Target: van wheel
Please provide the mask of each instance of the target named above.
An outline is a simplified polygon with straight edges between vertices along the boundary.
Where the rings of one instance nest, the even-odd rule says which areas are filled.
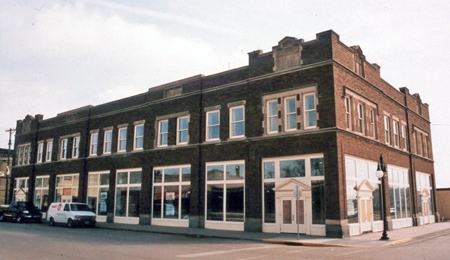
[[[74,227],[72,219],[69,219],[67,223],[67,227],[72,228]]]
[[[52,216],[49,220],[48,224],[51,226],[54,226],[55,224],[53,217]]]

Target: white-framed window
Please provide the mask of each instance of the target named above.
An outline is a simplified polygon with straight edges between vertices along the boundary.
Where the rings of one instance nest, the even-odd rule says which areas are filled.
[[[34,205],[38,207],[40,209],[45,211],[48,206],[48,202],[49,186],[49,176],[36,176],[35,183],[34,204]]]
[[[172,220],[188,220],[190,212],[190,192],[191,180],[190,182],[191,169],[190,165],[178,165],[174,166],[155,167],[153,171],[153,188],[152,219],[158,219],[163,220],[167,219]]]
[[[67,158],[67,150],[68,140],[69,139],[65,138],[60,141],[60,159],[62,159],[62,160]]]
[[[177,144],[187,144],[189,140],[189,118],[188,116],[185,116],[177,118]]]
[[[305,94],[304,97],[304,107],[305,129],[317,127],[317,120],[316,105],[315,96],[314,92],[309,94]]]
[[[285,131],[289,131],[296,130],[297,128],[297,117],[296,100],[296,96],[292,97],[285,98],[285,124]]]
[[[22,144],[24,145],[19,145],[17,149],[17,165],[26,165],[30,164],[31,148],[31,144]]]
[[[392,219],[411,218],[411,207],[410,186],[409,182],[408,169],[389,165],[387,168],[388,170],[389,188],[390,210],[390,214]]]
[[[384,119],[384,127],[385,139],[385,143],[390,145],[391,144],[390,135],[390,120],[389,116],[386,116],[385,114]]]
[[[90,144],[90,156],[96,156],[98,151],[98,133],[91,133]]]
[[[118,146],[117,151],[120,152],[124,152],[126,151],[127,139],[127,127],[123,127],[118,129]]]
[[[104,136],[103,153],[106,154],[110,154],[112,151],[112,142],[113,134],[112,130],[107,130],[104,132]]]
[[[79,192],[79,174],[66,174],[64,175],[59,175],[56,177],[55,194],[55,202],[70,202],[77,201]]]
[[[37,163],[42,163],[43,161],[43,151],[44,145],[43,141],[42,141],[38,143],[37,156]]]
[[[214,111],[210,111],[206,113],[207,120],[206,128],[207,126],[206,133],[206,140],[208,141],[215,140],[219,140],[220,138],[220,113],[219,109]]]
[[[399,122],[394,120],[393,123],[393,129],[394,143],[394,147],[399,147],[400,140],[399,137]]]
[[[351,117],[352,109],[352,101],[350,97],[346,97],[345,99],[345,103],[346,119],[346,125],[347,129],[353,130],[352,129],[352,115]]]
[[[230,107],[230,138],[234,138],[243,137],[245,136],[245,107],[243,106],[238,106],[234,107]]]
[[[401,138],[402,148],[403,150],[407,150],[408,149],[407,142],[407,132],[406,125],[402,124],[401,129]]]
[[[267,102],[268,117],[267,124],[268,133],[277,133],[278,131],[278,104],[277,100],[271,100]]]
[[[48,162],[50,162],[52,160],[53,140],[47,140],[46,153],[45,161]]]
[[[362,104],[358,104],[358,118],[359,132],[363,134],[365,133],[365,128],[364,130],[365,122],[364,118],[365,112],[364,105]]]
[[[106,216],[107,212],[107,205],[106,201],[108,196],[109,186],[109,179],[110,175],[109,172],[89,172],[88,183],[88,194],[87,203],[94,212],[99,216]],[[106,218],[103,220],[106,221]]]
[[[134,139],[133,150],[141,150],[143,149],[144,139],[144,124],[138,124],[140,125],[135,125],[134,134]]]
[[[72,158],[78,158],[79,156],[79,151],[80,147],[79,146],[80,142],[80,138],[79,136],[75,136],[74,138],[73,136],[72,151]]]
[[[14,179],[13,194],[13,201],[27,201],[28,187],[29,177],[26,177],[22,178],[16,178]]]
[[[376,138],[376,134],[375,119],[375,114],[374,109],[370,108],[372,109],[369,109],[370,121],[370,132],[371,136],[375,139]]]
[[[210,224],[208,228],[215,228],[214,222],[216,223],[244,223],[245,213],[245,161],[228,161],[226,162],[214,162],[206,163],[206,197],[205,210],[206,222]]]
[[[141,190],[142,176],[142,169],[130,169],[128,170],[118,170],[116,174],[116,182],[115,203],[114,214],[116,218],[138,218],[140,213],[139,211],[140,205]],[[115,220],[115,222],[121,222]]]
[[[169,120],[165,119],[167,120],[162,120],[158,122],[158,147],[163,147],[168,146],[169,127]]]

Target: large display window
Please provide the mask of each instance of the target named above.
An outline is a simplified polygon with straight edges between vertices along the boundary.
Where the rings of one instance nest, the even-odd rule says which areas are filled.
[[[107,209],[107,203],[109,187],[109,180],[110,176],[109,172],[93,172],[89,173],[88,186],[88,194],[87,203],[92,210],[97,214],[97,221],[104,222],[106,221]]]
[[[139,224],[140,205],[141,189],[142,177],[142,173],[141,169],[131,169],[129,170],[118,170],[116,176],[115,208],[114,213],[115,217],[113,222],[120,223]]]

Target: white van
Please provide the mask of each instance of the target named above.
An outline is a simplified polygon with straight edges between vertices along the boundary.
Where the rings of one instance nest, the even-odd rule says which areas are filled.
[[[48,209],[47,216],[47,221],[51,227],[57,223],[67,224],[68,227],[73,227],[77,225],[88,226],[93,227],[96,223],[96,214],[92,212],[88,205],[83,203],[78,203],[70,202],[72,203],[59,202],[52,203]]]

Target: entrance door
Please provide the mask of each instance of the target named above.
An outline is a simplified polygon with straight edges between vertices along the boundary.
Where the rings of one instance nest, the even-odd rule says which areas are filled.
[[[301,199],[297,201],[294,197],[290,198],[282,198],[278,200],[280,207],[281,215],[280,232],[289,233],[297,233],[297,225],[298,223],[299,233],[306,234],[305,215],[305,200]]]
[[[373,210],[372,199],[369,197],[364,197],[360,198],[360,224],[361,232],[371,231],[372,229],[372,215],[373,217],[372,208]]]

